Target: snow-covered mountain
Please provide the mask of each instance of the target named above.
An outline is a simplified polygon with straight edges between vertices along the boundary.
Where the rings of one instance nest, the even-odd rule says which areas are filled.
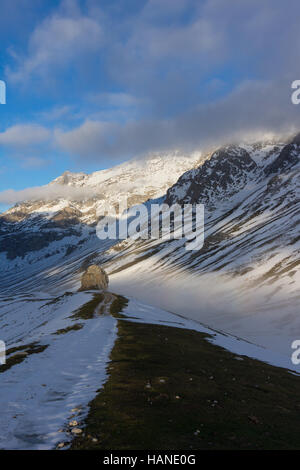
[[[87,243],[97,244],[94,227],[99,218],[98,214],[105,203],[114,206],[121,200],[127,199],[129,205],[143,202],[149,199],[161,197],[183,172],[195,166],[201,159],[201,153],[196,153],[189,155],[183,155],[177,152],[166,154],[155,154],[150,156],[145,160],[133,160],[106,170],[98,171],[89,175],[82,173],[73,173],[67,172],[44,187],[45,199],[26,201],[17,205],[0,215],[0,261],[4,270],[17,270],[37,262],[43,261],[46,257],[55,260],[69,254],[74,250]]]
[[[128,240],[110,248],[101,260],[105,260],[114,280],[116,290],[133,295],[134,290],[146,301],[156,303],[162,307],[204,322],[209,325],[290,354],[291,341],[300,337],[300,319],[298,311],[300,276],[298,268],[300,261],[300,238],[299,234],[300,214],[300,155],[299,136],[285,142],[265,142],[248,145],[230,146],[217,150],[199,166],[184,173],[167,192],[165,199],[169,204],[180,203],[203,203],[205,207],[205,243],[201,250],[191,251],[185,250],[185,240],[154,240],[144,241]]]
[[[201,159],[201,152],[188,155],[183,155],[178,152],[169,154],[154,154],[143,160],[132,160],[109,169],[95,172],[91,174],[66,172],[62,175],[49,183],[48,187],[55,185],[59,195],[60,186],[64,187],[63,193],[65,197],[61,196],[56,198],[52,195],[45,200],[31,201],[18,204],[1,216],[2,220],[8,222],[22,221],[30,218],[32,222],[38,222],[41,218],[45,218],[57,225],[68,225],[73,219],[88,225],[95,223],[97,219],[97,211],[106,200],[111,205],[117,204],[121,198],[127,197],[129,205],[142,202],[148,199],[162,196],[169,187],[174,184],[180,175],[187,170],[195,166]],[[45,194],[47,194],[47,187],[45,187]]]
[[[300,232],[300,141],[297,137],[284,142],[273,141],[227,146],[204,155],[181,156],[177,154],[150,157],[146,162],[135,161],[89,175],[66,173],[48,185],[50,195],[54,187],[58,197],[19,204],[0,216],[0,331],[8,350],[8,366],[2,377],[0,400],[3,410],[0,421],[4,431],[0,443],[1,448],[51,448],[62,440],[71,440],[65,425],[71,419],[84,419],[90,401],[106,378],[106,365],[116,337],[117,320],[109,314],[97,315],[98,308],[108,309],[109,303],[95,303],[92,292],[78,292],[82,272],[91,262],[103,264],[110,277],[110,292],[124,294],[129,300],[128,306],[123,312],[130,320],[169,325],[210,333],[215,343],[240,354],[254,357],[286,368],[297,369],[291,362],[291,341],[300,338],[299,294]],[[100,241],[95,234],[98,210],[104,202],[114,205],[126,196],[131,204],[156,200],[170,204],[201,203],[205,205],[205,241],[202,250],[190,251],[185,249],[185,240],[149,240],[132,238],[122,241]],[[77,314],[88,303],[91,316],[87,318]],[[148,230],[148,220],[144,221],[141,230]]]
[[[298,314],[300,246],[299,228],[300,218],[299,180],[300,168],[300,142],[297,136],[284,141],[268,141],[228,146],[218,149],[206,155],[181,156],[176,153],[168,158],[155,156],[145,163],[133,162],[90,175],[80,174],[66,174],[50,184],[92,190],[93,195],[99,189],[97,197],[80,200],[64,199],[42,202],[29,202],[17,206],[1,216],[1,262],[4,275],[1,279],[2,286],[11,289],[17,287],[57,291],[58,285],[66,290],[77,287],[82,270],[90,260],[102,262],[110,274],[113,289],[202,322],[208,325],[289,354],[291,341],[300,337],[300,318]],[[185,250],[185,240],[155,240],[129,239],[119,242],[98,240],[95,234],[96,211],[105,200],[114,205],[125,195],[132,204],[163,197],[166,203],[203,203],[205,207],[205,243],[200,251]],[[144,230],[149,230],[146,220]]]

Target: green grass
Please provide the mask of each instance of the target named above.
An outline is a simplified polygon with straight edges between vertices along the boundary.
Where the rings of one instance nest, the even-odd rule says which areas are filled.
[[[125,316],[121,314],[122,310],[127,307],[128,303],[128,300],[124,297],[123,296],[114,294],[115,299],[112,302],[110,308],[110,312],[113,317],[121,318]]]
[[[83,305],[78,309],[75,312],[70,318],[77,319],[87,320],[88,319],[92,319],[94,316],[96,308],[103,302],[104,298],[104,294],[100,293],[98,294],[94,294],[93,299]]]
[[[283,369],[277,368],[247,357],[242,358],[209,342],[207,335],[193,331],[159,325],[148,325],[118,320],[118,338],[112,351],[108,368],[109,378],[94,400],[90,404],[90,411],[85,423],[86,427],[84,435],[74,439],[72,449],[107,449],[111,450],[164,449],[300,449],[299,425],[300,415],[300,399],[299,394],[300,378]],[[94,443],[91,438],[98,438]]]
[[[84,325],[80,323],[77,323],[75,324],[62,329],[57,330],[53,335],[60,335],[65,334],[71,331],[77,331],[83,328]]]

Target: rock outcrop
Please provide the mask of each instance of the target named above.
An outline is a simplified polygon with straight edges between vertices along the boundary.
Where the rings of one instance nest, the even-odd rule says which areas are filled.
[[[81,281],[81,290],[91,290],[89,289],[105,290],[108,286],[109,281],[108,276],[104,269],[97,265],[91,265],[87,269],[82,276]]]

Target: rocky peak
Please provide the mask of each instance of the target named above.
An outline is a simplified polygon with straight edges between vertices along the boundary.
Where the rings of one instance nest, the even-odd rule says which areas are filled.
[[[69,185],[78,184],[78,182],[81,182],[87,178],[87,174],[83,173],[84,172],[77,173],[73,173],[69,171],[65,171],[61,176],[57,178],[49,184],[54,184]]]
[[[288,170],[294,166],[299,163],[300,149],[300,132],[291,139],[289,143],[283,147],[280,153],[276,159],[270,164],[265,168],[265,173],[267,176],[273,174],[279,173],[279,172]]]
[[[176,202],[181,203],[188,203],[199,202],[209,204],[213,204],[214,201],[221,197],[223,199],[230,196],[244,187],[257,170],[257,165],[245,149],[237,146],[226,146],[215,151],[208,160],[205,161],[201,166],[196,169],[186,172],[173,187],[168,190],[166,200],[167,203],[171,204]]]

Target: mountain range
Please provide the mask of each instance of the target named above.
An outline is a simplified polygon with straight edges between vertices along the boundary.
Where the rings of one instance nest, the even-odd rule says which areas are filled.
[[[175,326],[209,333],[215,342],[231,350],[287,368],[295,368],[291,362],[291,342],[300,337],[300,318],[298,313],[299,291],[300,237],[299,233],[300,215],[300,136],[296,135],[283,141],[278,139],[230,145],[208,151],[183,155],[179,152],[151,155],[145,160],[133,160],[117,166],[90,174],[67,172],[44,187],[45,198],[31,199],[18,204],[0,215],[0,323],[1,339],[7,343],[9,364],[15,365],[5,372],[2,387],[4,401],[15,395],[3,416],[4,431],[0,447],[33,448],[48,448],[58,443],[57,430],[80,400],[84,410],[106,376],[105,365],[116,336],[116,319],[105,314],[113,296],[105,299],[100,317],[86,316],[84,305],[94,308],[93,292],[79,292],[81,275],[89,264],[102,264],[110,277],[109,291],[125,297],[129,303],[123,314],[136,321]],[[200,250],[185,250],[186,239],[149,239],[130,237],[125,240],[98,240],[95,227],[105,203],[115,207],[125,197],[132,207],[139,203],[203,204],[205,208],[204,245]],[[141,224],[141,232],[148,230],[148,219]],[[17,412],[14,403],[21,403]],[[47,411],[49,420],[42,419]]]
[[[40,288],[38,280],[44,271],[62,266],[65,276],[58,276],[58,284],[77,282],[87,260],[93,259],[104,264],[114,282],[126,294],[126,282],[130,283],[130,291],[140,292],[142,298],[196,319],[267,346],[274,343],[274,330],[279,330],[283,342],[300,330],[297,309],[299,276],[297,267],[300,262],[299,211],[300,136],[297,135],[284,141],[267,141],[227,146],[202,154],[183,155],[178,152],[150,156],[145,160],[134,160],[112,168],[90,174],[66,172],[47,186],[64,187],[64,196],[45,200],[31,200],[18,204],[0,216],[0,257],[2,269],[2,287],[10,288],[20,282]],[[105,202],[114,206],[125,197],[130,206],[147,201],[165,202],[169,204],[202,203],[205,208],[205,240],[203,248],[197,251],[185,251],[185,240],[154,240],[128,239],[120,242],[99,240],[94,233],[99,211]],[[189,297],[185,311],[177,298],[162,301],[162,289],[177,290],[176,279],[183,290],[181,297]],[[290,346],[287,341],[278,348],[288,351]]]

